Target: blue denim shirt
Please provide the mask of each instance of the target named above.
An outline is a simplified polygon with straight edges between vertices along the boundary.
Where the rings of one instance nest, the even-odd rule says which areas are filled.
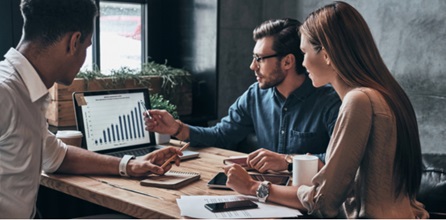
[[[244,94],[238,98],[234,104],[229,108],[228,115],[222,119],[219,123],[212,127],[202,127],[190,126],[190,141],[192,146],[202,145],[219,147],[233,150],[237,150],[237,144],[241,141],[249,134],[255,132],[258,142],[258,148],[264,148],[276,152],[286,154],[303,154],[307,153],[324,155],[338,115],[338,112],[341,102],[337,94],[330,85],[319,88],[314,88],[310,79],[307,77],[303,84],[298,88],[286,99],[282,98],[275,88],[265,89],[260,89],[257,83],[252,84]],[[324,162],[324,158],[319,155]]]

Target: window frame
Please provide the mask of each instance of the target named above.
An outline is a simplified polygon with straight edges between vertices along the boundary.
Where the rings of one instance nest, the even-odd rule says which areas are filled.
[[[97,66],[97,68],[101,69],[101,63],[100,44],[101,46],[100,37],[100,2],[121,3],[126,3],[141,4],[141,44],[141,68],[144,62],[147,62],[147,55],[148,51],[147,46],[147,31],[146,26],[147,14],[148,0],[94,0],[99,10],[99,14],[96,18],[94,22],[94,29],[92,46],[92,67]]]

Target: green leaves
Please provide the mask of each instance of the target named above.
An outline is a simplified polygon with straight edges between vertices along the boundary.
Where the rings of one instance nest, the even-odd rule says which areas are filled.
[[[120,87],[124,85],[127,79],[134,79],[140,85],[150,85],[150,81],[146,78],[140,76],[158,76],[162,78],[162,82],[161,87],[163,91],[162,93],[166,95],[168,99],[174,92],[175,88],[177,88],[185,83],[192,83],[192,76],[187,70],[176,68],[171,67],[167,65],[167,59],[164,64],[158,64],[153,61],[147,62],[142,64],[141,70],[136,69],[132,69],[124,66],[116,70],[111,70],[110,75],[106,75],[102,74],[98,67],[94,65],[93,70],[83,70],[78,73],[77,78],[82,78],[88,81],[92,79],[103,78],[108,78],[112,79],[111,85],[103,85],[107,88],[115,88]]]
[[[143,64],[141,71],[139,74],[145,76],[159,76],[163,79],[162,84],[162,88],[167,96],[171,95],[176,87],[181,85],[185,82],[191,83],[192,77],[190,73],[184,69],[174,68],[167,65],[167,59],[164,64],[158,64],[153,61],[149,62]]]
[[[169,100],[165,99],[164,98],[162,95],[156,94],[151,94],[150,97],[151,108],[154,109],[158,109],[165,110],[171,114],[175,119],[178,119],[177,107],[175,105],[171,104]]]

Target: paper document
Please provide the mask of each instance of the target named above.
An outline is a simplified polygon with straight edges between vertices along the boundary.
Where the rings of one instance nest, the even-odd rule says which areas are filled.
[[[230,218],[232,219],[237,218],[284,218],[286,217],[295,218],[303,214],[299,210],[275,204],[269,203],[264,203],[258,202],[256,197],[250,196],[234,195],[229,196],[183,196],[179,199],[177,199],[177,203],[179,207],[181,212],[181,216],[195,218],[219,218],[217,219]],[[211,203],[223,202],[230,201],[245,200],[247,199],[251,200],[258,204],[258,208],[254,209],[250,209],[237,211],[219,212],[215,213],[205,208],[204,204]]]

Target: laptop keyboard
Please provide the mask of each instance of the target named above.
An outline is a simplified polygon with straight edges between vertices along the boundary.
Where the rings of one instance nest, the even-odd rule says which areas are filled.
[[[133,149],[125,151],[121,151],[117,152],[107,153],[109,155],[119,157],[123,157],[124,155],[128,155],[141,156],[149,153],[153,151],[154,149],[155,148],[147,147],[145,148]]]

